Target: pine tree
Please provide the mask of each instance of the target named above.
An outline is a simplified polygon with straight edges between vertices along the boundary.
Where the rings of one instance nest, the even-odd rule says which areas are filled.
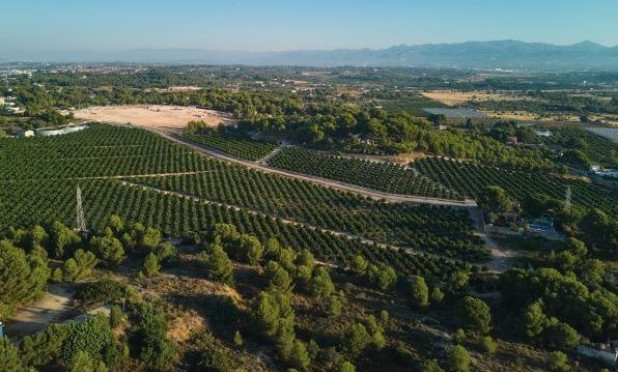
[[[302,342],[296,340],[292,346],[288,360],[288,364],[293,368],[295,368],[300,371],[306,371],[308,368],[311,362],[309,355],[305,346]]]
[[[457,345],[451,351],[448,358],[451,369],[456,372],[467,372],[470,370],[471,362],[471,358],[467,350],[463,346]]]
[[[152,253],[149,253],[146,257],[143,264],[143,271],[142,269],[143,274],[147,277],[152,277],[158,275],[159,272],[161,267],[159,263],[158,259],[156,255]]]
[[[1,370],[7,372],[22,372],[22,365],[18,349],[11,343],[7,337],[2,337],[0,340],[0,358]]]
[[[420,276],[413,276],[411,280],[412,281],[410,291],[411,303],[413,307],[420,309],[426,309],[429,305],[429,291],[428,287],[425,282],[424,278]]]
[[[234,286],[233,269],[232,263],[231,261],[226,253],[220,245],[211,245],[209,253],[204,263],[208,273],[209,278],[231,286]]]
[[[319,267],[314,270],[313,276],[310,282],[310,289],[313,294],[318,297],[323,298],[328,296],[334,291],[335,287],[329,274],[325,267]]]

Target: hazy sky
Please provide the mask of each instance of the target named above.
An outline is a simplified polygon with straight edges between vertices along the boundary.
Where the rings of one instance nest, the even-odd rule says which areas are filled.
[[[7,51],[27,51],[40,50],[57,51],[80,50],[114,51],[141,48],[187,48],[254,51],[270,50],[357,48],[381,48],[399,44],[413,44],[510,39],[566,44],[589,40],[612,46],[618,44],[618,0],[217,0],[1,0],[0,5],[0,47]]]

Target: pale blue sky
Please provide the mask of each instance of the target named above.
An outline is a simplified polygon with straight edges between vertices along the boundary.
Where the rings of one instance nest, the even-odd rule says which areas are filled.
[[[54,51],[81,50],[114,51],[141,48],[186,48],[254,51],[275,50],[354,48],[382,48],[400,44],[413,44],[511,39],[567,44],[590,40],[606,45],[618,45],[618,0],[302,0],[10,0],[0,0],[0,47],[7,51],[22,51],[43,50]]]

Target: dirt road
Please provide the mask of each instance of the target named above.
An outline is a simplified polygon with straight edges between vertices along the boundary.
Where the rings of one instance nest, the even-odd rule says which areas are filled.
[[[327,187],[357,194],[379,200],[396,203],[406,202],[446,206],[464,208],[477,208],[476,201],[467,199],[463,201],[435,198],[396,194],[378,191],[359,186],[314,176],[307,175],[291,171],[283,170],[271,167],[267,165],[237,158],[220,152],[200,146],[178,137],[165,132],[153,129],[147,129],[169,140],[182,144],[200,152],[222,160],[242,165],[246,167],[264,172],[297,179],[321,185]]]
[[[74,290],[71,285],[63,284],[50,284],[47,292],[43,296],[26,307],[19,310],[13,318],[7,321],[5,334],[10,338],[19,337],[39,331],[54,322],[60,322],[69,317],[74,295]]]

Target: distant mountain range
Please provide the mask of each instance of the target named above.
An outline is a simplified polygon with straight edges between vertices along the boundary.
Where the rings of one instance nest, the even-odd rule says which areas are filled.
[[[109,53],[87,51],[14,53],[10,55],[0,55],[1,60],[41,61],[55,62],[152,62],[174,64],[225,64],[323,66],[389,66],[412,67],[441,67],[467,69],[504,69],[553,71],[576,70],[618,70],[618,47],[607,47],[588,41],[567,46],[506,40],[505,41],[469,42],[454,44],[430,44],[410,46],[402,45],[381,49],[304,50],[277,52],[240,52],[188,49],[140,49]]]

